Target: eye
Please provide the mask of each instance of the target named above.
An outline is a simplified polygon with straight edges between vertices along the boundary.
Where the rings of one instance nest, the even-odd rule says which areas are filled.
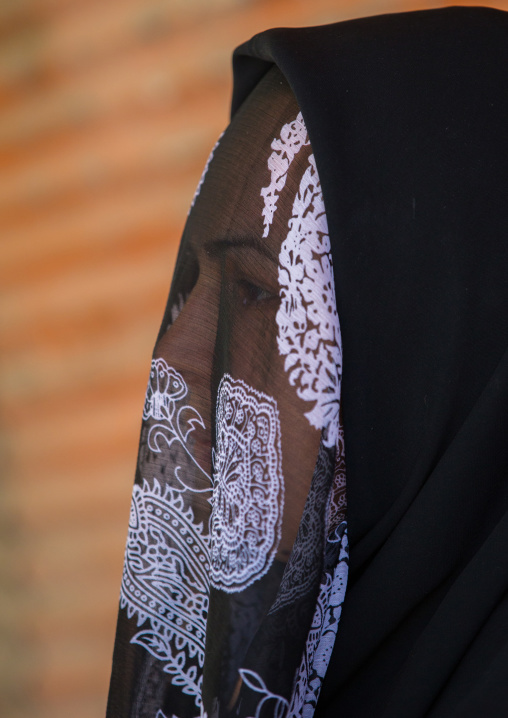
[[[275,298],[275,295],[271,292],[245,279],[239,282],[240,291],[243,305],[259,303],[263,301]]]

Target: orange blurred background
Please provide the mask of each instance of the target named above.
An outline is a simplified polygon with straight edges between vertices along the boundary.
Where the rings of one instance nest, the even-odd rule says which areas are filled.
[[[235,46],[267,27],[318,24],[375,14],[444,6],[448,3],[419,0],[108,0],[2,0],[0,7],[0,466],[0,715],[4,718],[96,718],[104,715],[140,419],[152,348],[161,320],[183,223],[207,155],[228,120],[231,86],[230,55]],[[508,8],[508,1],[460,3]]]

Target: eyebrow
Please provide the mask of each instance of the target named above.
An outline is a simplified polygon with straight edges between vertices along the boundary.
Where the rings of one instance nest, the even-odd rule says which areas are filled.
[[[276,255],[268,249],[265,244],[255,237],[249,237],[247,238],[224,238],[213,240],[207,240],[204,244],[205,251],[212,256],[216,256],[230,249],[248,249],[256,251],[271,261],[278,262],[278,251]]]

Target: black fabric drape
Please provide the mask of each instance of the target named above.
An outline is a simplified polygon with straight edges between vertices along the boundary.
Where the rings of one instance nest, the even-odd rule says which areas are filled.
[[[347,465],[347,495],[350,550],[350,578],[337,639],[317,709],[316,716],[408,718],[460,718],[508,716],[508,226],[508,14],[491,8],[456,8],[377,17],[314,28],[269,30],[235,51],[233,114],[273,63],[281,69],[294,92],[306,123],[322,185],[332,246],[338,311],[343,339],[343,412]]]
[[[304,122],[294,96],[280,71],[274,66],[255,87],[213,149],[192,202],[163,321],[154,351],[145,402],[123,573],[118,624],[107,713],[110,718],[302,718],[314,710],[333,646],[347,583],[348,562],[345,493],[345,458],[340,413],[341,342],[326,216],[320,182]]]

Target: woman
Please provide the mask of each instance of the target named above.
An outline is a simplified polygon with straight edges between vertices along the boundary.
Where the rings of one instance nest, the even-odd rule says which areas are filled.
[[[507,371],[508,248],[504,238],[508,224],[508,96],[508,22],[505,13],[488,9],[450,9],[379,17],[328,26],[264,32],[236,51],[232,121],[209,160],[186,226],[168,304],[154,353],[147,395],[128,539],[108,716],[373,716],[397,717],[502,716],[507,714],[508,588]],[[347,530],[345,518],[345,454],[347,458]]]

